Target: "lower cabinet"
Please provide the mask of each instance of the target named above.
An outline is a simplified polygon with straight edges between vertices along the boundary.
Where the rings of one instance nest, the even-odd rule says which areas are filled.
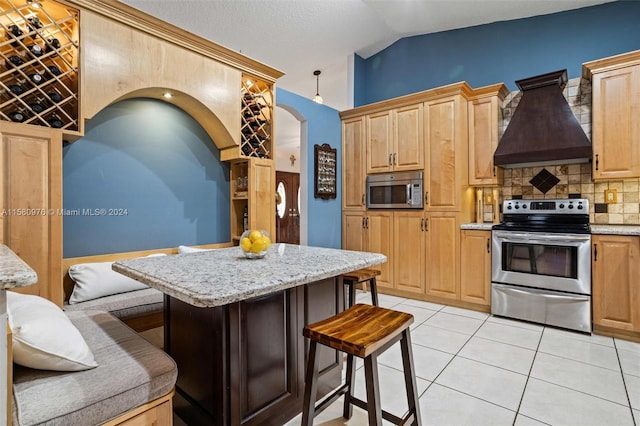
[[[385,263],[375,267],[381,271],[381,275],[377,277],[376,281],[379,288],[393,288],[394,267],[393,258],[393,251],[394,234],[393,217],[394,213],[390,211],[343,212],[343,241],[342,248],[347,250],[366,251],[384,254],[389,260]]]
[[[461,257],[460,255],[461,269],[461,275],[460,298],[463,301],[488,306],[490,306],[491,284],[491,231],[475,230],[462,230],[460,239]]]
[[[640,237],[634,236],[606,235],[592,235],[592,284],[593,318],[594,326],[602,326],[632,332],[640,332]]]

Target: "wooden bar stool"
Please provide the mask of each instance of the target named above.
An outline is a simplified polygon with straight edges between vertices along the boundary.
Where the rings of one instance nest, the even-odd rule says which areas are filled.
[[[302,426],[311,426],[314,417],[344,394],[343,418],[351,419],[353,404],[368,411],[369,425],[381,426],[383,418],[395,424],[421,425],[410,335],[410,325],[415,321],[411,314],[365,304],[356,304],[346,310],[325,320],[306,326],[303,330],[303,335],[310,339],[309,356],[307,361]],[[382,409],[380,403],[377,357],[400,340],[409,412],[404,418],[400,418]],[[316,406],[315,402],[317,391],[317,380],[319,363],[316,354],[318,343],[343,352],[347,354],[346,382]],[[364,358],[367,401],[360,400],[353,395],[353,384],[355,380],[355,357]]]
[[[376,278],[377,276],[381,275],[381,271],[374,269],[362,269],[347,273],[342,275],[344,284],[349,286],[348,307],[353,306],[355,302],[356,285],[362,282],[366,291],[366,284],[368,281],[370,288],[373,306],[379,306],[378,300]]]

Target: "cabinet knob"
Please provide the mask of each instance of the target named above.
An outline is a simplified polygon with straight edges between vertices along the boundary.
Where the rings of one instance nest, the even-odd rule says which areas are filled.
[[[424,231],[427,232],[428,232],[428,218],[425,218],[424,221]]]
[[[393,153],[393,165],[397,165],[396,157],[396,153]]]
[[[391,167],[392,163],[392,154],[389,154],[388,162],[388,166],[389,164]]]
[[[428,192],[425,192],[425,204],[428,204],[429,203],[428,198]]]
[[[596,154],[595,157],[595,170],[598,171],[599,169],[599,154]]]
[[[424,231],[424,218],[421,218],[420,225],[421,232],[422,231]]]
[[[487,253],[490,253],[490,238],[487,238],[487,246],[486,244],[487,249]]]
[[[597,261],[597,255],[598,253],[597,248],[597,244],[594,244],[594,262]]]

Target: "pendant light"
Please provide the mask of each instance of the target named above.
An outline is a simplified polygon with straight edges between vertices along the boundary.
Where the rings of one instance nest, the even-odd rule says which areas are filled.
[[[319,76],[321,73],[321,71],[319,70],[315,70],[312,74],[316,76],[317,83],[317,87],[316,94],[313,98],[313,101],[319,104],[323,104],[323,98],[320,96],[319,91]]]

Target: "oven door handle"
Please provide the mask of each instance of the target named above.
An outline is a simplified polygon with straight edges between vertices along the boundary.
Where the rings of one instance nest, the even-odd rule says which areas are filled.
[[[516,295],[521,295],[542,294],[548,298],[565,300],[584,301],[589,301],[591,296],[585,295],[568,294],[558,295],[550,294],[546,291],[542,293],[531,291],[517,289],[494,283],[493,285],[500,291],[506,293],[510,293]]]
[[[590,235],[579,236],[553,235],[548,235],[543,237],[535,236],[530,234],[524,233],[506,232],[494,231],[494,237],[500,238],[506,242],[535,242],[560,243],[581,243],[590,241]]]

